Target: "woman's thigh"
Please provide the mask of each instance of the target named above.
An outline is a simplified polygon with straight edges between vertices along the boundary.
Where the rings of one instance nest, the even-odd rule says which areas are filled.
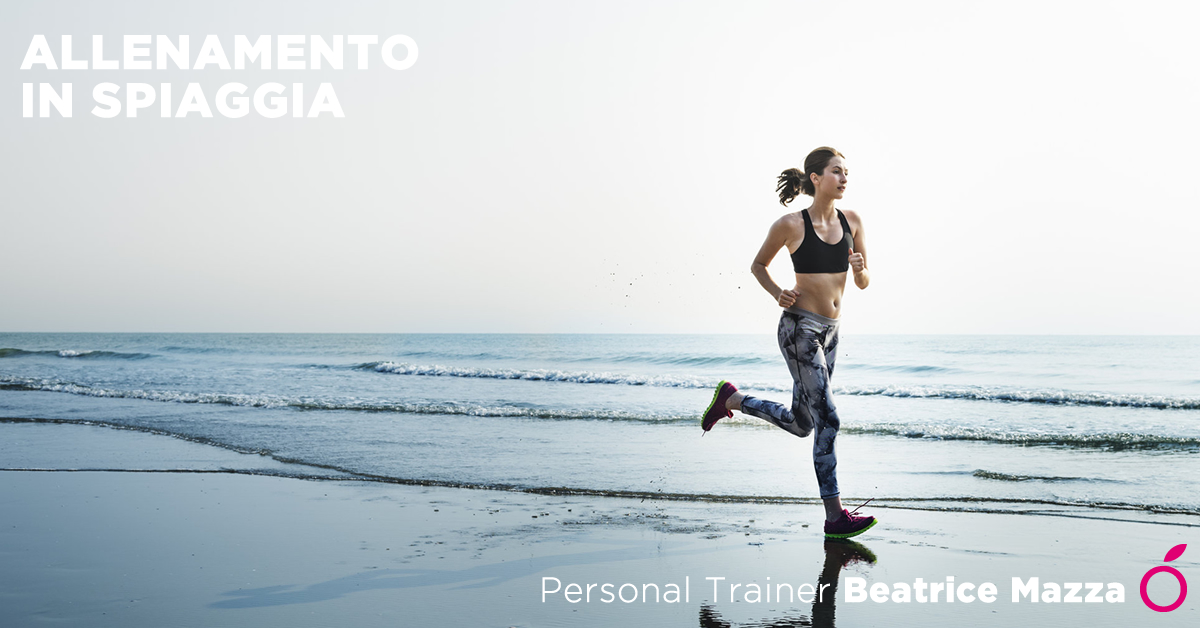
[[[820,329],[802,318],[785,314],[781,320],[779,330],[779,344],[793,380],[792,413],[797,423],[807,431],[812,429],[815,423],[813,413],[814,403],[826,397],[827,375],[824,358],[824,349],[821,344]]]

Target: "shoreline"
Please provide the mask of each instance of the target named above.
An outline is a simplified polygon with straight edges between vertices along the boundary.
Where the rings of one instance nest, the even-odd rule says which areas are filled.
[[[92,435],[114,433],[171,439],[185,447],[198,446],[205,451],[222,451],[228,460],[253,460],[253,470],[221,468],[226,472],[314,480],[357,480],[404,486],[431,487],[521,493],[534,495],[588,497],[728,504],[821,505],[820,498],[771,495],[701,493],[559,486],[540,486],[387,476],[282,457],[274,453],[234,447],[205,438],[195,438],[168,431],[101,420],[21,417],[0,417],[0,432],[8,426],[37,429],[49,426],[60,426],[91,431]],[[1200,511],[1168,506],[1130,503],[995,497],[967,497],[959,495],[941,495],[928,497],[871,497],[871,508],[936,512],[954,512],[1088,518],[1157,525],[1200,527]],[[44,471],[61,472],[138,470],[142,471],[189,473],[194,469],[147,468],[143,466],[126,469],[88,467],[60,468],[56,465],[3,465],[5,449],[0,444],[0,471]],[[36,444],[43,448],[60,448],[64,443],[44,438]],[[850,496],[843,499],[849,504],[864,502],[868,497]],[[953,507],[946,504],[990,504],[986,507]],[[989,473],[976,470],[975,476]]]
[[[159,435],[97,427],[1,425],[0,466],[59,470],[0,470],[0,592],[4,625],[50,622],[83,626],[245,625],[264,626],[617,626],[958,625],[1190,624],[1200,617],[1200,604],[1194,596],[1170,614],[1152,612],[1139,599],[1138,581],[1172,546],[1187,543],[1195,525],[1147,525],[1191,517],[1128,512],[1124,521],[1096,509],[1076,508],[1069,517],[1017,512],[952,512],[897,508],[874,509],[881,523],[849,543],[827,542],[821,533],[822,510],[817,504],[718,502],[407,485],[310,472],[312,468]],[[948,582],[958,585],[993,583],[999,589],[996,602],[848,602],[851,587],[864,586]],[[1012,577],[1044,583],[1119,583],[1125,591],[1123,603],[1011,602],[1008,596]],[[582,585],[611,583],[618,595],[690,584],[682,601],[573,602],[556,593],[541,601],[545,577]],[[747,598],[748,591],[782,585],[824,587],[833,597],[814,599]],[[1179,593],[1168,576],[1151,581],[1150,596],[1161,604]],[[1198,557],[1186,555],[1171,564],[1186,573],[1197,573]]]
[[[703,615],[740,625],[766,617],[828,618],[854,625],[886,622],[890,625],[1005,625],[1019,621],[1100,621],[1155,617],[1137,597],[1137,579],[1161,557],[1144,554],[1187,541],[1185,532],[1123,522],[1083,520],[1036,538],[1041,518],[1009,515],[891,511],[881,514],[881,525],[847,545],[823,540],[817,507],[794,513],[773,505],[654,504],[615,498],[574,498],[338,480],[318,482],[231,473],[71,472],[7,471],[4,476],[1,552],[5,557],[5,615],[21,624],[38,617],[79,625],[323,625],[335,616],[345,625],[391,625],[416,620],[416,625],[617,625],[629,622],[692,626]],[[847,577],[888,584],[917,582],[995,583],[1001,592],[993,604],[847,602]],[[1007,596],[1011,577],[1049,582],[1118,582],[1124,587],[1124,602],[1095,605],[1011,603]],[[552,594],[542,603],[545,577],[569,583],[653,584],[690,583],[687,599],[678,603],[636,600],[580,603]],[[744,597],[754,587],[784,584],[828,586],[833,598],[788,602]],[[1171,620],[1200,617],[1194,598],[1170,615]],[[1156,582],[1155,600],[1171,598],[1168,582]],[[1177,564],[1184,570],[1197,564],[1186,557]]]

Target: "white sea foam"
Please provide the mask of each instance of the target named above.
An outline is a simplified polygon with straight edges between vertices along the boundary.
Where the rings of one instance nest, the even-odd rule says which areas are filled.
[[[892,386],[834,386],[835,394],[859,396],[884,396],[902,398],[944,399],[1072,405],[1191,410],[1200,409],[1200,398],[1070,391],[1058,389],[1033,389],[944,385],[896,385]],[[648,376],[607,372],[567,371],[543,369],[500,369],[384,362],[360,364],[360,369],[393,374],[414,376],[476,378],[534,381],[705,389],[711,389],[720,382],[718,378],[683,375],[668,375]],[[768,383],[738,382],[739,386],[748,391],[791,392],[791,387]]]
[[[360,365],[361,369],[400,375],[498,379],[593,384],[603,384],[701,389],[714,388],[721,380],[709,377],[666,375],[650,376],[607,372],[569,371],[542,369],[502,369],[432,365],[418,365],[388,361]],[[766,384],[752,384],[756,390],[784,391],[782,387]]]
[[[903,398],[928,398],[1030,403],[1043,404],[1193,410],[1200,409],[1200,398],[1153,395],[1121,394],[1071,391],[1056,389],[1016,389],[992,387],[932,385],[905,385],[907,386],[835,387],[836,394],[863,396],[885,396]]]
[[[93,397],[191,404],[209,404],[261,408],[293,408],[301,410],[384,412],[502,417],[521,417],[555,419],[590,419],[650,422],[694,421],[697,417],[608,410],[531,408],[508,405],[489,405],[449,402],[418,402],[299,397],[260,394],[210,393],[136,389],[128,390],[95,387],[76,383],[45,379],[0,377],[0,388],[63,393]]]
[[[260,408],[291,408],[299,410],[369,412],[527,418],[562,420],[603,420],[666,424],[697,422],[698,415],[638,412],[611,409],[539,408],[454,402],[367,400],[338,398],[290,397],[263,394],[209,393],[138,389],[128,390],[101,388],[70,382],[43,379],[0,376],[0,388],[64,393],[94,397],[128,399],[187,404],[208,404]],[[930,424],[860,423],[843,422],[842,433],[942,440],[978,441],[1020,445],[1044,445],[1091,448],[1145,448],[1200,447],[1200,437],[1124,432],[1087,433],[1046,431],[1030,432],[971,426]],[[733,419],[727,419],[724,424],[767,425],[758,419],[738,415]]]
[[[0,358],[10,358],[31,356],[48,355],[64,358],[97,358],[130,359],[136,360],[155,357],[145,353],[127,353],[99,350],[60,349],[54,350],[27,350],[12,348],[0,348]]]

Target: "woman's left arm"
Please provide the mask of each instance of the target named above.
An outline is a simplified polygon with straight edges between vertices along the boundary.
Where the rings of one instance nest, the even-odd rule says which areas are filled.
[[[853,245],[849,254],[849,262],[854,274],[854,282],[859,289],[866,289],[870,283],[870,274],[867,266],[865,229],[861,217],[855,212],[847,210],[844,213],[851,228],[853,236]]]

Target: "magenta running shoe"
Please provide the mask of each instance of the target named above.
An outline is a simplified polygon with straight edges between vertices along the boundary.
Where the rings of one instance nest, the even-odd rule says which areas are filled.
[[[856,536],[873,527],[878,521],[872,516],[858,516],[844,509],[841,516],[838,520],[831,522],[826,520],[824,528],[826,538],[844,539]]]
[[[717,386],[711,403],[704,413],[702,420],[702,428],[705,433],[709,431],[721,418],[733,417],[732,411],[726,410],[726,402],[731,396],[737,392],[736,387],[727,381],[721,381]]]

